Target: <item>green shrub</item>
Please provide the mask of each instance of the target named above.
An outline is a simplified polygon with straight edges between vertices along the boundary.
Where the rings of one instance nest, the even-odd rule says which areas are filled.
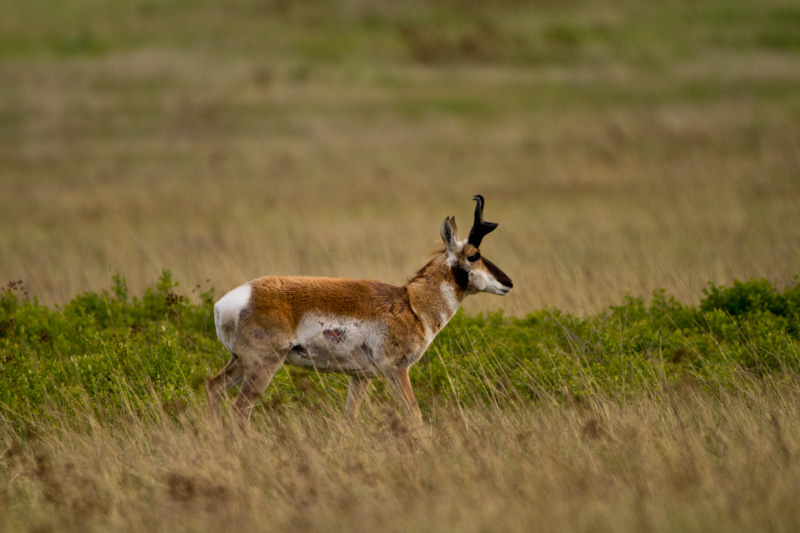
[[[411,373],[423,409],[440,400],[463,403],[492,402],[503,405],[525,402],[575,401],[596,394],[622,399],[657,393],[687,381],[714,390],[740,384],[742,376],[758,379],[800,372],[800,282],[780,290],[765,280],[734,283],[731,287],[711,285],[698,306],[683,305],[659,290],[649,302],[631,296],[597,316],[577,317],[555,311],[539,310],[519,319],[496,313],[471,317],[459,311]],[[169,271],[164,271],[159,281],[140,298],[130,298],[124,279],[115,275],[110,292],[80,294],[62,308],[51,309],[26,296],[19,283],[11,283],[0,294],[0,402],[4,418],[29,421],[78,409],[110,420],[124,412],[159,408],[175,414],[191,402],[204,401],[204,380],[223,366],[229,355],[216,339],[213,321],[213,291],[199,292],[198,304],[181,294]],[[344,402],[347,377],[290,369],[279,372],[265,395],[265,403],[312,406],[324,402]],[[379,385],[377,395],[387,395]]]

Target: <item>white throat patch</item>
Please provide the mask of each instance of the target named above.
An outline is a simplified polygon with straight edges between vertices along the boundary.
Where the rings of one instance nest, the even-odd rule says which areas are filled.
[[[440,290],[443,296],[444,300],[450,311],[452,317],[457,311],[460,305],[460,303],[457,297],[455,289],[451,284],[443,281],[440,285]]]

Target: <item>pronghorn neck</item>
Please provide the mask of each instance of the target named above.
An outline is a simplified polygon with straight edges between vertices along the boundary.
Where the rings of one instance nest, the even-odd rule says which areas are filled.
[[[445,253],[426,264],[406,285],[412,309],[422,322],[430,341],[447,323],[456,313],[466,293],[458,284],[456,280]]]

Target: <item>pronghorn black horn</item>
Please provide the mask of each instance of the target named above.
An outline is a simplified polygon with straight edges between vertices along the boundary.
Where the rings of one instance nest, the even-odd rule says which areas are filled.
[[[470,231],[468,239],[468,243],[478,248],[483,238],[483,237],[498,227],[498,223],[484,222],[483,217],[484,199],[482,195],[478,194],[472,198],[477,202],[476,206],[473,226]]]

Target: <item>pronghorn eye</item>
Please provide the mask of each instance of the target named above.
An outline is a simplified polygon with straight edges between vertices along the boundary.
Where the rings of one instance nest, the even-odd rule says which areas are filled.
[[[470,262],[474,262],[480,259],[481,257],[480,253],[477,253],[473,255],[466,258]]]

